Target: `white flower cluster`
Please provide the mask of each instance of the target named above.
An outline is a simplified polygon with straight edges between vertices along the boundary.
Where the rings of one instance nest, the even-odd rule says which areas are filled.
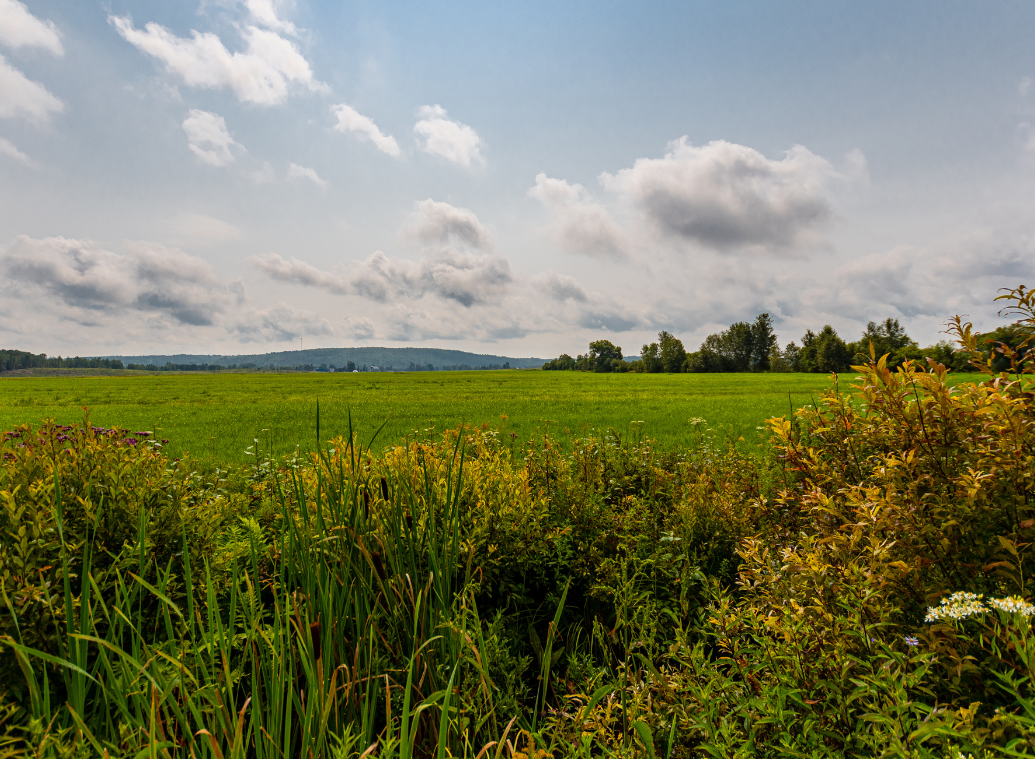
[[[1012,596],[1001,599],[990,599],[989,605],[1001,611],[1012,613],[1020,613],[1025,617],[1029,617],[1035,614],[1035,606],[1016,596]]]
[[[939,607],[929,607],[925,621],[929,623],[941,620],[962,620],[974,615],[986,612],[987,608],[982,602],[983,596],[967,592],[957,592],[946,598],[942,599]]]
[[[966,592],[956,592],[950,596],[942,599],[938,607],[929,607],[925,621],[929,623],[942,620],[950,620],[959,621],[974,615],[981,614],[993,609],[1009,613],[1018,613],[1027,618],[1035,614],[1035,606],[1016,596],[1012,596],[1000,599],[991,599],[985,604],[982,595]]]

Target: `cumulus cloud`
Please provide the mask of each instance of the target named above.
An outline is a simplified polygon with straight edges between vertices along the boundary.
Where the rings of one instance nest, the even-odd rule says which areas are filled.
[[[692,146],[685,136],[670,144],[670,152],[660,159],[639,158],[633,166],[614,175],[603,173],[599,180],[641,211],[654,229],[664,237],[722,252],[750,249],[786,252],[818,243],[818,232],[832,220],[833,214],[825,189],[837,173],[829,162],[798,145],[788,151],[781,160],[770,160],[752,148],[724,141],[714,141],[703,147]],[[860,154],[853,159],[857,165]]]
[[[16,161],[26,166],[31,167],[35,166],[34,162],[27,155],[22,152],[13,144],[4,138],[0,138],[0,155]]]
[[[422,106],[419,110],[420,119],[414,127],[414,132],[424,138],[421,148],[429,154],[436,155],[466,168],[474,164],[485,164],[481,152],[482,141],[474,129],[466,124],[448,119],[446,110],[437,104]]]
[[[37,122],[46,122],[53,113],[61,112],[65,106],[41,84],[30,80],[20,71],[10,65],[4,57],[0,54],[0,118],[22,118]]]
[[[188,136],[188,145],[191,151],[204,162],[215,167],[226,166],[235,160],[233,149],[245,150],[242,146],[232,138],[226,126],[224,118],[214,113],[192,108],[181,126]]]
[[[458,242],[479,249],[487,249],[493,247],[489,233],[471,210],[455,207],[447,203],[428,199],[416,202],[415,218],[406,231],[406,236],[428,244]]]
[[[285,259],[272,252],[256,259],[255,264],[273,279],[322,289],[335,294],[352,294],[383,303],[400,299],[415,299],[428,295],[456,302],[466,307],[498,300],[505,292],[512,279],[509,262],[499,255],[470,253],[449,249],[445,249],[416,261],[390,258],[378,250],[366,259],[332,272],[324,271],[298,259]]]
[[[212,324],[215,316],[223,311],[232,293],[229,287],[219,283],[210,265],[202,259],[160,245],[136,244],[126,255],[108,251],[89,242],[59,237],[36,239],[21,235],[6,250],[0,251],[0,271],[10,283],[10,293],[33,302],[38,309],[55,303],[92,314],[84,318],[94,321],[134,311],[170,318],[176,323],[196,326]]]
[[[549,178],[544,172],[536,175],[536,186],[530,189],[528,194],[542,203],[556,218],[553,232],[559,243],[570,251],[587,255],[621,259],[628,255],[629,243],[622,229],[612,218],[603,206],[591,199],[583,186],[579,184],[570,184],[564,180]]]
[[[63,55],[63,47],[57,30],[53,22],[41,20],[31,14],[23,3],[18,0],[0,0],[0,43],[12,48],[34,47],[41,48],[57,56]]]
[[[109,20],[123,38],[143,52],[161,61],[168,71],[181,77],[187,85],[215,89],[230,88],[244,102],[267,106],[277,105],[285,101],[293,85],[315,90],[327,89],[325,85],[315,79],[309,64],[295,43],[270,29],[246,24],[240,31],[246,47],[245,52],[230,52],[217,35],[192,30],[190,38],[178,37],[169,30],[153,22],[147,23],[143,30],[136,29],[129,16],[110,16]]]
[[[317,173],[314,169],[301,166],[290,162],[287,174],[288,179],[308,179],[321,188],[325,188],[329,185],[327,181],[319,177]]]
[[[274,253],[268,253],[256,258],[254,262],[257,267],[273,279],[283,282],[324,289],[335,294],[348,294],[351,290],[348,278],[340,274],[322,271],[308,263],[295,258],[288,260]]]
[[[370,140],[380,151],[397,158],[400,154],[400,149],[396,141],[392,136],[384,134],[370,118],[359,113],[349,105],[342,103],[331,107],[332,113],[339,119],[333,129],[344,134],[352,134],[362,140]]]

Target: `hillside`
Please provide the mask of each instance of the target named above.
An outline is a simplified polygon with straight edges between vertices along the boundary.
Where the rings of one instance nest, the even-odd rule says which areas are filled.
[[[485,354],[476,354],[463,351],[429,348],[398,348],[364,347],[360,348],[326,348],[244,355],[220,355],[186,354],[170,355],[108,356],[104,358],[120,359],[125,364],[151,364],[162,366],[168,363],[177,364],[253,365],[257,367],[290,368],[307,365],[317,367],[323,366],[342,368],[351,360],[358,368],[364,366],[385,369],[405,370],[412,364],[423,368],[430,364],[436,369],[459,368],[499,367],[506,363],[513,368],[540,368],[546,359],[536,358],[515,358]]]

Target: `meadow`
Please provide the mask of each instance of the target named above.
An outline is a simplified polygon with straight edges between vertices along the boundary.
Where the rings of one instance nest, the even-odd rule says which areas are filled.
[[[0,430],[52,418],[62,425],[82,421],[85,406],[94,425],[152,431],[169,442],[165,453],[178,457],[188,452],[196,458],[230,464],[250,460],[245,451],[258,437],[262,454],[280,455],[292,452],[297,443],[310,450],[315,443],[316,405],[320,404],[321,437],[325,440],[348,429],[349,412],[365,443],[384,424],[372,448],[379,451],[414,433],[421,437],[463,424],[489,424],[517,436],[511,439],[519,449],[524,442],[548,430],[562,439],[610,429],[655,439],[665,449],[689,446],[703,433],[743,440],[741,447],[754,448],[765,420],[813,402],[831,384],[829,376],[814,374],[594,374],[575,372],[508,371],[361,373],[210,374],[0,378]]]

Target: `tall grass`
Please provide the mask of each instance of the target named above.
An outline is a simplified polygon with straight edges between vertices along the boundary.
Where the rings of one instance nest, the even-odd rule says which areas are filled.
[[[56,655],[27,645],[20,636],[7,642],[27,680],[33,722],[51,730],[76,729],[100,756],[142,746],[140,756],[244,757],[485,756],[495,744],[485,736],[506,737],[508,725],[494,705],[494,688],[480,657],[481,624],[469,584],[471,567],[460,549],[461,481],[464,475],[463,436],[458,436],[447,465],[444,495],[432,486],[432,474],[424,470],[424,489],[414,489],[409,481],[372,480],[363,464],[367,453],[350,433],[344,451],[320,450],[315,487],[308,486],[300,462],[275,479],[281,529],[276,544],[264,547],[253,532],[246,558],[233,561],[225,588],[219,586],[209,566],[191,567],[188,544],[163,567],[147,559],[148,519],[141,512],[135,562],[122,560],[111,572],[111,592],[100,593],[91,568],[90,539],[84,540],[78,573],[69,572],[59,460],[54,465],[53,509],[60,541],[64,583],[54,600],[63,604],[66,627],[57,638]],[[455,693],[461,685],[477,693],[476,711],[457,709]],[[61,672],[65,704],[51,700],[50,672]],[[15,606],[4,596],[16,630],[20,627]]]

